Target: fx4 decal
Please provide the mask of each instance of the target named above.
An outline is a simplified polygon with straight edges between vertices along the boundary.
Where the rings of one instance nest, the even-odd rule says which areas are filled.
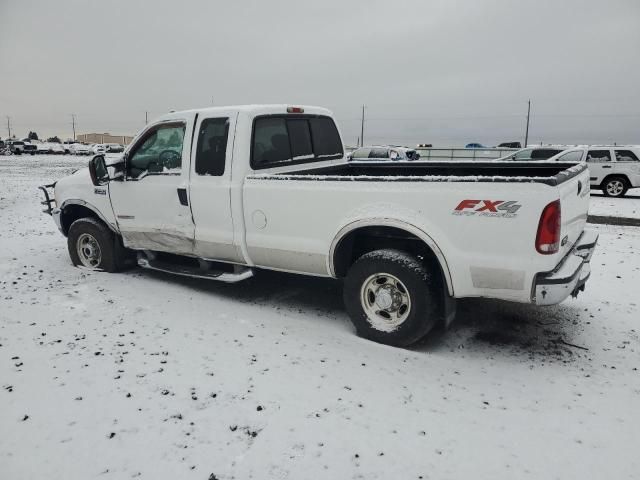
[[[520,209],[522,205],[518,204],[518,201],[490,200],[484,200],[464,199],[455,208],[452,213],[453,215],[464,216],[477,216],[490,217],[513,218],[517,216],[516,212]]]

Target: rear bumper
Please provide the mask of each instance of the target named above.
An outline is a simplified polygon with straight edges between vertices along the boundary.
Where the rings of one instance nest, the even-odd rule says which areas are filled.
[[[560,303],[570,295],[577,296],[579,292],[585,290],[585,285],[590,276],[590,260],[597,244],[598,234],[589,230],[585,230],[572,249],[552,272],[537,273],[534,281],[532,302],[538,305],[552,305]]]

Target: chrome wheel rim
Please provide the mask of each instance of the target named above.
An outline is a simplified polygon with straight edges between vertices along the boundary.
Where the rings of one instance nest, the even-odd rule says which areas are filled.
[[[396,277],[387,273],[377,273],[367,278],[362,285],[360,298],[362,307],[368,321],[374,329],[387,333],[397,330],[408,317],[411,311],[411,300],[407,287]]]
[[[617,196],[621,194],[624,188],[622,181],[618,180],[613,180],[607,183],[607,191],[609,194],[613,196]]]
[[[78,238],[76,245],[77,254],[83,266],[90,268],[96,268],[100,265],[102,257],[100,246],[98,242],[93,235],[86,233],[82,233]]]

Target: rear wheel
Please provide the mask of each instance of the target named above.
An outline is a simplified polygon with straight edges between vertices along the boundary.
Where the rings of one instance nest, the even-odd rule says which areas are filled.
[[[344,299],[345,305],[359,336],[381,343],[403,347],[410,345],[425,336],[443,317],[443,298],[442,291],[436,280],[418,259],[407,253],[398,250],[384,249],[368,253],[359,258],[351,267],[345,280],[344,289]]]
[[[621,197],[625,195],[629,187],[627,181],[624,177],[614,176],[606,179],[603,185],[603,191],[606,196],[613,197]]]

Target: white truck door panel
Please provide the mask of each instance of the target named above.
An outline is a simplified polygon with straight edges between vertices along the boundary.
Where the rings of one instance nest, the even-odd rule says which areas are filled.
[[[188,179],[190,151],[189,135],[193,128],[193,115],[183,121],[164,122],[150,127],[140,135],[135,144],[127,151],[126,164],[126,178],[122,181],[112,181],[109,186],[109,192],[115,216],[125,244],[128,248],[154,250],[182,254],[193,254],[194,225],[188,201]]]
[[[234,244],[234,227],[231,210],[231,177],[235,131],[237,112],[232,111],[226,112],[217,110],[214,116],[203,115],[198,118],[194,132],[192,163],[190,174],[190,198],[195,226],[195,253],[201,257],[217,260],[242,263],[244,259],[240,248]]]

